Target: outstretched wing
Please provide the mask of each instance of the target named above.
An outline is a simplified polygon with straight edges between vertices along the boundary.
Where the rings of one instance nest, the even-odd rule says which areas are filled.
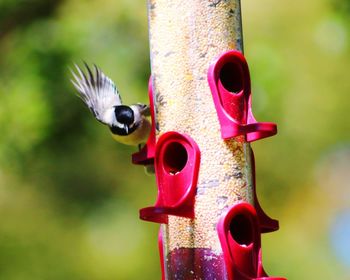
[[[76,69],[79,75],[71,71],[74,78],[75,79],[71,81],[78,92],[78,95],[88,107],[93,114],[97,120],[105,124],[110,124],[110,118],[109,120],[107,112],[115,106],[121,105],[122,101],[120,95],[116,86],[112,80],[108,77],[94,64],[95,73],[92,72],[88,65],[84,62],[87,72],[87,76],[82,69],[75,64]]]

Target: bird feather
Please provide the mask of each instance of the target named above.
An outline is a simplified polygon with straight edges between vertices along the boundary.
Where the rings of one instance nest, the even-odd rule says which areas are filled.
[[[78,97],[84,102],[93,114],[97,120],[105,124],[110,125],[111,120],[106,117],[106,112],[116,106],[122,105],[121,97],[116,86],[112,80],[101,71],[101,69],[94,65],[95,74],[85,62],[84,62],[85,67],[87,71],[87,75],[78,65],[74,64],[77,72],[71,70],[73,78],[71,81],[78,93]]]

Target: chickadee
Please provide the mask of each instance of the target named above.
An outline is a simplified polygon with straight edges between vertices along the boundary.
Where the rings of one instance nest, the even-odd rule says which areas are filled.
[[[146,142],[151,129],[151,123],[147,117],[150,115],[150,110],[148,105],[139,103],[128,106],[122,104],[122,100],[117,88],[113,81],[102,72],[101,69],[94,65],[95,72],[94,74],[86,63],[84,63],[87,71],[87,75],[75,64],[79,76],[71,70],[74,80],[70,80],[78,91],[78,95],[88,107],[98,121],[108,126],[114,139],[119,142],[128,145],[139,145]]]

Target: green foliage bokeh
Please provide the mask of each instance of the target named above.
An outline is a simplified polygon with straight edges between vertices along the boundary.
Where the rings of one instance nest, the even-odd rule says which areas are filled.
[[[130,164],[130,154],[136,150],[114,142],[105,127],[98,124],[74,93],[70,80],[69,68],[83,60],[98,64],[117,84],[126,103],[147,101],[147,81],[150,73],[146,2],[122,0],[31,0],[0,0],[0,279],[12,280],[63,279],[160,279],[157,245],[157,225],[138,221],[138,209],[153,204],[156,193],[154,178],[146,176],[141,168]],[[350,54],[349,50],[350,22],[348,0],[318,0],[286,2],[274,0],[261,1],[242,1],[245,53],[250,65],[253,89],[253,107],[257,119],[278,122],[279,136],[252,144],[256,154],[258,192],[262,207],[272,216],[280,220],[281,231],[263,236],[263,251],[266,270],[273,275],[284,276],[290,279],[349,279],[350,269],[337,255],[332,246],[332,221],[343,211],[350,211],[350,179],[347,171],[350,167],[350,125],[348,113],[350,85],[349,78]]]

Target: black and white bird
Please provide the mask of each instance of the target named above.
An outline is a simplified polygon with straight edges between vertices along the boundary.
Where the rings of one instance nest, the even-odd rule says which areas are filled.
[[[79,66],[75,65],[77,72],[71,71],[74,78],[71,80],[78,93],[78,95],[87,106],[98,121],[108,126],[114,139],[119,142],[128,145],[140,145],[146,142],[151,129],[151,124],[149,119],[150,111],[149,106],[144,104],[139,103],[128,106],[122,104],[122,100],[118,90],[114,82],[101,71],[101,69],[94,65],[94,73],[86,63],[84,63],[87,71],[86,74]]]

